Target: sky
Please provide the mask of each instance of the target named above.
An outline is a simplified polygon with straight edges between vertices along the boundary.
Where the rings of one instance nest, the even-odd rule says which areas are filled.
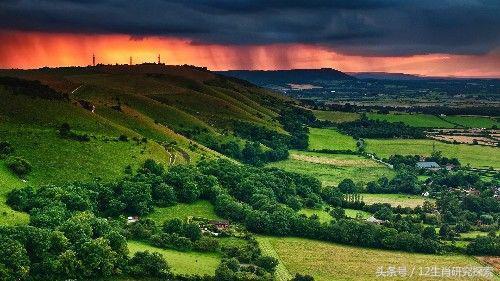
[[[407,73],[432,76],[500,77],[500,0],[356,0],[315,0],[311,1],[285,0],[189,0],[160,0],[138,1],[112,0],[1,0],[0,5],[0,68],[32,68],[91,64],[93,53],[98,63],[127,63],[132,55],[134,63],[155,62],[159,53],[164,63],[171,64],[190,64],[207,67],[212,70],[245,69],[281,69],[329,67],[348,72],[378,71]]]

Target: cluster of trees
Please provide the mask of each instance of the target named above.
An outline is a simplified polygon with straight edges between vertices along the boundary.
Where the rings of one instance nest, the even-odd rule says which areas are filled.
[[[417,139],[425,137],[424,131],[420,128],[412,127],[400,122],[390,122],[378,120],[371,120],[363,115],[361,119],[354,121],[342,123],[336,126],[344,133],[352,136],[356,138],[417,138]]]
[[[63,123],[59,128],[58,132],[60,137],[64,139],[69,139],[83,142],[87,142],[90,141],[90,136],[87,134],[79,134],[71,130],[71,126],[67,123]]]
[[[289,107],[284,109],[280,112],[280,116],[279,120],[285,130],[291,134],[290,148],[299,149],[306,149],[309,143],[308,132],[309,134],[308,125],[313,124],[316,120],[316,118],[312,112],[312,111],[297,107]]]
[[[389,163],[393,165],[395,169],[399,169],[405,166],[410,167],[415,167],[416,163],[420,161],[423,158],[423,161],[434,162],[438,163],[440,165],[449,165],[447,164],[453,165],[457,167],[461,165],[457,158],[450,158],[442,156],[442,151],[434,151],[431,155],[427,157],[423,157],[418,155],[391,155],[388,159],[384,159],[384,161]]]
[[[127,274],[138,277],[167,277],[171,275],[169,266],[161,256],[145,252],[138,252],[130,259],[126,239],[122,234],[122,228],[115,222],[94,216],[91,212],[76,212],[67,219],[51,226],[37,226],[35,222],[30,222],[31,226],[0,227],[0,280],[56,280],[79,279],[83,278],[92,279],[122,274]],[[48,212],[45,216],[51,216]]]
[[[38,81],[26,80],[13,77],[0,77],[0,86],[2,86],[8,91],[16,95],[23,95],[40,98],[54,100],[69,100],[68,95],[66,94],[60,93],[54,90],[48,86],[43,84]]]

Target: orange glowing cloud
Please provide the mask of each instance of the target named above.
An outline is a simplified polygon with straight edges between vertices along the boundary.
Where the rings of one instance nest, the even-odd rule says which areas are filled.
[[[147,37],[137,40],[125,35],[103,35],[61,34],[32,32],[0,31],[0,68],[31,68],[65,66],[83,66],[91,64],[92,53],[95,53],[97,63],[112,64],[117,63],[121,64],[128,63],[131,55],[134,63],[155,62],[158,54],[161,54],[162,61],[168,64],[189,64],[207,67],[212,70],[245,69],[279,69],[331,67],[347,72],[377,71],[390,72],[400,72],[423,75],[442,76],[500,77],[500,49],[482,56],[472,56],[437,54],[420,55],[403,57],[371,57],[343,55],[326,46],[299,44],[285,44],[238,46],[230,45],[194,44],[186,39],[167,37]]]

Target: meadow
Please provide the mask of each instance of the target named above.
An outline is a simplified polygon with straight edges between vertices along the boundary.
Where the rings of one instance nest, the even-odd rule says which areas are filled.
[[[500,169],[500,162],[497,160],[500,159],[500,151],[498,148],[478,145],[456,144],[449,144],[433,140],[421,139],[367,139],[366,142],[367,146],[366,147],[367,152],[374,153],[378,156],[383,158],[387,158],[391,155],[397,154],[406,155],[418,155],[429,156],[434,150],[441,151],[443,156],[450,157],[454,157],[458,158],[463,166],[468,165],[478,168],[487,168],[492,167],[495,169]]]
[[[309,150],[347,150],[356,151],[356,141],[352,137],[343,134],[333,129],[309,128]]]
[[[394,171],[383,165],[375,161],[357,155],[335,154],[329,154],[298,151],[291,151],[290,155],[290,159],[268,164],[269,167],[276,167],[288,171],[301,173],[313,176],[317,178],[322,182],[324,186],[336,186],[344,179],[348,178],[352,179],[356,182],[366,183],[384,176],[391,178],[394,176]]]
[[[369,119],[386,121],[389,122],[401,122],[407,125],[415,127],[430,128],[453,128],[457,127],[456,125],[449,123],[434,115],[422,114],[407,114],[403,113],[397,114],[388,114],[368,113],[367,116]]]
[[[307,216],[307,217],[311,217],[312,215],[316,215],[318,216],[318,220],[323,223],[329,222],[332,220],[332,216],[329,213],[322,209],[312,209],[304,208],[299,211],[299,214],[303,214]],[[362,219],[365,219],[371,216],[371,214],[367,212],[358,210],[350,209],[345,209],[344,208],[346,217],[351,218],[357,218],[358,214],[360,215]]]
[[[366,194],[361,194],[363,200],[366,204],[383,203],[387,203],[395,207],[399,205],[402,207],[409,207],[414,208],[417,206],[422,206],[425,200],[428,200],[432,202],[435,200],[424,197],[416,195],[400,194],[370,194],[364,193]]]
[[[322,120],[330,121],[335,123],[339,123],[355,121],[359,119],[360,118],[360,114],[352,112],[330,111],[313,110],[313,112],[317,119]]]
[[[471,128],[491,128],[494,126],[498,127],[500,126],[500,122],[496,119],[491,117],[479,116],[443,116],[442,118],[447,121],[451,123],[458,124],[464,127]]]
[[[221,259],[220,255],[216,253],[186,252],[182,252],[169,249],[160,249],[138,241],[128,241],[128,246],[131,256],[136,252],[141,251],[158,252],[163,256],[172,269],[175,274],[188,274],[209,275],[213,276],[215,274],[215,270],[219,264]]]
[[[220,219],[215,213],[214,208],[210,202],[204,200],[200,200],[191,204],[179,203],[173,206],[169,207],[157,207],[152,213],[147,216],[152,219],[157,223],[161,225],[164,221],[173,219],[178,218],[184,220],[191,216],[194,217],[201,217],[209,219]]]
[[[430,277],[420,276],[420,269],[433,266],[440,268],[445,267],[458,267],[473,266],[478,267],[483,266],[472,257],[457,255],[432,255],[408,253],[393,251],[369,249],[335,244],[331,243],[299,238],[284,238],[266,237],[260,236],[258,240],[264,253],[278,258],[280,262],[277,272],[277,280],[290,280],[286,278],[297,273],[312,275],[318,281],[345,280],[374,280],[378,278],[376,274],[378,268],[383,267],[386,271],[388,266],[406,267],[408,275],[415,269],[412,277],[386,277],[392,280],[436,280],[436,277]],[[457,278],[452,280],[471,280],[470,277]],[[492,280],[477,278],[473,280]]]

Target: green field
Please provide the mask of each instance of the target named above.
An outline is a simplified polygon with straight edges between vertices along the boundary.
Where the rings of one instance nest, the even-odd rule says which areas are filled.
[[[141,242],[133,241],[128,241],[128,247],[131,255],[136,252],[143,251],[157,252],[162,254],[174,273],[179,274],[215,275],[215,270],[219,264],[221,258],[219,254],[214,253],[184,252],[168,249],[160,249]]]
[[[191,204],[179,203],[173,206],[160,208],[160,207],[155,208],[154,212],[147,216],[153,219],[159,224],[161,224],[166,220],[170,220],[176,218],[185,220],[189,216],[197,217],[201,217],[209,219],[221,219],[214,213],[214,208],[209,201],[201,200]]]
[[[330,121],[336,123],[350,122],[353,121],[357,120],[360,118],[360,114],[352,112],[330,111],[313,110],[313,112],[317,119],[322,120]]]
[[[307,215],[305,216],[310,217],[314,214],[318,216],[318,220],[323,223],[329,222],[332,220],[332,216],[330,216],[330,214],[324,210],[320,209],[309,209],[306,208],[302,209],[297,213]]]
[[[500,169],[500,149],[493,147],[475,145],[457,144],[450,144],[432,140],[422,139],[370,139],[366,140],[366,148],[367,152],[374,153],[379,157],[386,158],[393,154],[410,155],[420,155],[429,156],[433,151],[433,145],[436,150],[442,152],[443,156],[450,157],[454,157],[458,158],[463,166],[470,164],[472,167],[483,168],[493,167],[495,169]]]
[[[370,181],[375,180],[383,176],[390,178],[394,176],[394,171],[383,165],[370,159],[367,159],[357,155],[333,154],[328,154],[309,152],[295,151],[291,151],[290,159],[278,162],[270,163],[268,167],[276,167],[288,171],[301,173],[313,176],[317,178],[322,182],[324,186],[336,186],[344,179],[348,178],[352,179],[356,182],[366,183]]]
[[[0,159],[0,225],[9,225],[28,224],[29,217],[26,213],[18,212],[13,210],[5,203],[8,192],[15,188],[20,188],[26,185],[8,170],[4,162]]]
[[[386,203],[390,204],[395,207],[399,205],[403,207],[409,207],[413,208],[419,205],[422,206],[425,200],[433,201],[434,200],[424,197],[415,195],[397,194],[361,194],[364,202],[368,204],[381,203]]]
[[[473,116],[443,116],[442,118],[450,123],[459,124],[462,126],[470,128],[492,128],[493,126],[500,127],[500,123],[498,120],[491,117]]]
[[[407,125],[415,127],[430,128],[452,128],[456,127],[456,126],[439,118],[439,117],[433,115],[423,114],[388,114],[368,113],[367,116],[369,119],[386,121],[389,122],[401,122]]]
[[[457,255],[430,255],[371,249],[367,249],[299,238],[258,237],[258,240],[265,253],[277,257],[282,264],[277,271],[277,281],[286,280],[297,273],[311,275],[318,281],[345,280],[377,280],[385,278],[376,276],[377,268],[382,267],[386,270],[390,266],[399,267],[406,266],[409,274],[415,266],[415,271],[412,277],[399,278],[393,277],[385,277],[391,280],[441,280],[431,277],[419,276],[420,268],[435,266],[440,267],[448,267],[483,266],[472,257]],[[470,277],[452,279],[455,280],[471,280]],[[473,280],[492,280],[477,278]]]
[[[345,213],[347,217],[352,218],[357,218],[357,215],[360,214],[362,219],[366,219],[370,217],[372,215],[369,213],[364,211],[352,209],[345,209]]]
[[[347,135],[342,134],[335,130],[331,129],[309,128],[309,150],[320,150],[324,149],[329,150],[349,150],[356,151],[356,141],[351,137]]]

